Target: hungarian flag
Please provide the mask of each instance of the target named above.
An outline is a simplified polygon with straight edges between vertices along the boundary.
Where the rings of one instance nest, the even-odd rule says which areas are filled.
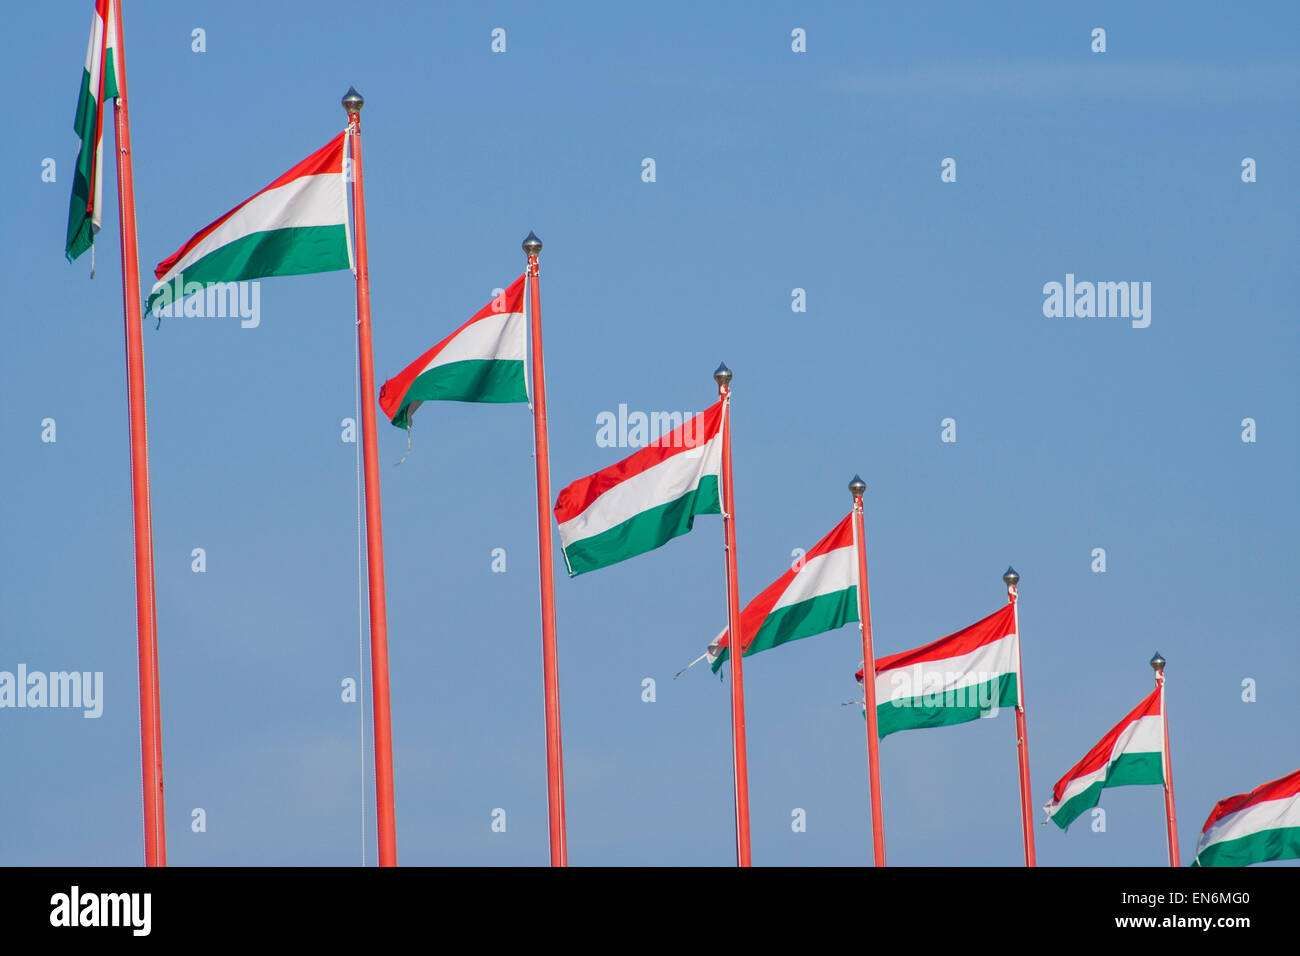
[[[1127,785],[1164,784],[1164,733],[1160,688],[1156,688],[1116,726],[1075,766],[1054,785],[1052,799],[1043,806],[1049,819],[1064,830],[1078,816],[1098,804],[1102,789]]]
[[[65,251],[68,262],[73,261],[93,245],[94,237],[101,227],[102,213],[103,107],[105,100],[118,97],[116,20],[113,0],[96,0],[74,124],[74,129],[81,141],[74,174]]]
[[[344,171],[345,131],[248,199],[199,231],[154,269],[157,281],[148,301],[147,310],[166,315],[178,314],[180,301],[215,284],[277,276],[325,272],[353,268],[348,226],[347,186]]]
[[[554,510],[558,524],[564,556],[570,576],[607,566],[660,547],[673,538],[691,530],[696,514],[721,514],[721,466],[725,403],[721,401],[620,462],[570,484],[559,495]]]
[[[1266,861],[1300,858],[1300,769],[1288,775],[1264,784],[1249,792],[1219,800],[1204,825],[1198,844],[1194,866],[1243,866]]]
[[[903,730],[953,725],[973,720],[1002,707],[1019,705],[1019,653],[1013,604],[1007,606],[962,630],[919,648],[879,659],[875,662],[878,738]],[[855,675],[860,683],[864,677],[862,669]]]
[[[851,513],[808,552],[803,559],[752,600],[742,611],[741,620],[745,657],[790,641],[836,629],[849,622],[858,621],[858,571],[854,521]],[[715,674],[729,655],[729,633],[725,628],[710,646],[706,655]]]
[[[527,383],[525,373],[526,327],[524,309],[526,277],[522,275],[451,335],[427,351],[400,373],[384,383],[380,392],[380,405],[394,426],[407,429],[411,428],[411,416],[424,400],[496,403],[528,402]]]

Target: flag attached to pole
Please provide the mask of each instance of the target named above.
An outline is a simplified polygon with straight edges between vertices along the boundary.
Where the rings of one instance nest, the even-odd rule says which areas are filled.
[[[118,97],[116,24],[112,0],[97,0],[86,55],[74,126],[80,142],[73,183],[65,251],[68,262],[73,261],[93,245],[95,235],[100,229],[102,218],[103,107],[106,100]]]
[[[529,401],[525,368],[527,326],[524,309],[526,275],[522,275],[451,335],[427,351],[400,373],[384,383],[380,391],[380,405],[394,426],[407,429],[411,428],[411,416],[423,401],[434,400],[494,403],[516,403]]]
[[[1019,700],[1019,655],[1013,603],[960,631],[919,648],[879,659],[875,662],[878,733],[880,738],[902,730],[954,725],[995,713],[1001,707],[1017,707]],[[856,676],[860,682],[864,677],[861,669]]]
[[[720,484],[722,453],[722,427],[726,403],[721,401],[622,461],[570,484],[560,492],[554,508],[569,576],[611,565],[654,549],[691,530],[696,514],[722,514]]]
[[[744,636],[744,657],[784,643],[832,630],[858,619],[858,571],[852,515],[849,515],[809,551],[800,561],[750,602],[741,614],[741,629]],[[715,674],[729,655],[729,633],[725,628],[709,647],[707,657]]]
[[[216,284],[269,277],[325,272],[352,268],[344,155],[347,135],[346,131],[249,198],[198,232],[154,269],[157,281],[145,309],[166,316],[179,313],[179,302]]]
[[[1160,687],[1158,687],[1095,745],[1083,759],[1054,785],[1052,799],[1043,806],[1049,820],[1064,830],[1081,814],[1097,805],[1103,788],[1146,784],[1165,785]]]
[[[1250,792],[1222,799],[1216,804],[1204,826],[1198,844],[1194,866],[1243,866],[1268,861],[1300,858],[1300,769],[1288,775],[1261,785]]]

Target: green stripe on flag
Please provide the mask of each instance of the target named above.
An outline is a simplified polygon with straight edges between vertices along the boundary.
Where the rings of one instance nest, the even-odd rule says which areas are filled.
[[[183,269],[179,274],[185,284],[241,281],[267,277],[327,272],[350,268],[346,226],[341,223],[323,226],[297,227],[257,232],[221,246]],[[175,294],[174,281],[150,293],[147,311],[152,311],[160,299],[165,307],[167,299]]]
[[[1158,752],[1145,753],[1123,754],[1109,766],[1106,778],[1093,783],[1087,788],[1065,802],[1050,819],[1064,831],[1080,814],[1098,805],[1102,789],[1130,785],[1164,784],[1162,755]]]
[[[717,475],[704,475],[696,489],[674,500],[642,512],[606,531],[572,543],[565,550],[570,576],[607,566],[657,548],[673,538],[691,531],[695,515],[721,513]]]
[[[104,61],[104,85],[103,98],[104,102],[118,97],[119,93],[116,83],[116,74],[114,52],[111,47],[106,50]]]
[[[486,403],[520,403],[528,401],[523,360],[472,359],[437,366],[416,378],[404,396],[404,401],[391,423],[402,428],[409,427],[410,410],[413,403],[437,400]]]
[[[1280,827],[1258,831],[1236,839],[1217,842],[1200,851],[1193,865],[1201,867],[1212,866],[1224,867],[1233,866],[1244,866],[1259,862],[1300,858],[1300,827]]]
[[[882,739],[888,735],[903,730],[948,726],[978,719],[995,705],[999,708],[1016,706],[1018,701],[1016,674],[1006,673],[987,681],[948,691],[883,701],[877,704],[878,737]]]
[[[749,657],[758,652],[772,648],[784,643],[836,629],[849,622],[858,620],[858,591],[856,585],[843,590],[822,595],[776,610],[768,615],[743,655]],[[712,665],[712,671],[716,673],[729,656],[729,648],[724,648]]]

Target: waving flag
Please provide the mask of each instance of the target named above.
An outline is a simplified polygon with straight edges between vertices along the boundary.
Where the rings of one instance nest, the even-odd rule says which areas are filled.
[[[1300,769],[1288,775],[1264,784],[1249,792],[1218,801],[1204,825],[1198,844],[1195,866],[1243,866],[1266,861],[1300,858]]]
[[[858,572],[853,517],[851,513],[808,552],[797,566],[790,569],[750,602],[741,613],[741,628],[744,635],[744,657],[790,641],[836,629],[849,622],[858,620]],[[715,674],[729,655],[729,633],[725,628],[708,649],[707,657]]]
[[[522,275],[451,335],[427,351],[400,373],[384,383],[380,392],[380,405],[394,426],[410,429],[412,415],[424,400],[496,403],[528,402],[527,384],[524,367],[526,352],[526,328],[524,306],[526,276]]]
[[[1161,689],[1157,687],[1095,746],[1083,759],[1054,785],[1052,799],[1043,807],[1049,819],[1063,830],[1080,814],[1098,805],[1102,788],[1130,785],[1164,784],[1164,735],[1161,710]]]
[[[167,315],[185,298],[216,284],[268,277],[325,272],[352,268],[344,156],[346,131],[249,198],[198,232],[154,269],[157,281],[145,309]]]
[[[103,108],[105,101],[118,96],[115,16],[112,0],[97,0],[86,55],[74,125],[80,144],[73,181],[65,254],[70,263],[93,245],[95,234],[100,230],[102,214]]]
[[[1019,656],[1013,604],[960,631],[919,648],[879,659],[875,662],[878,729],[880,738],[902,730],[952,725],[973,720],[1002,707],[1015,707],[1019,699]],[[856,676],[860,682],[864,677],[861,669]]]
[[[722,435],[725,405],[721,401],[622,461],[572,483],[560,492],[554,508],[569,576],[604,567],[659,547],[675,537],[692,530],[695,515],[722,513],[721,491]]]

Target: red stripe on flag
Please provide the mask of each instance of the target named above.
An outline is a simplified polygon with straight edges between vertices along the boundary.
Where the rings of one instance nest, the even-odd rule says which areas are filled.
[[[346,131],[339,134],[323,147],[299,163],[272,182],[206,226],[188,240],[185,244],[155,267],[155,277],[160,279],[197,244],[257,196],[302,177],[330,173],[342,174],[342,163]]]
[[[1099,743],[1077,764],[1053,786],[1054,800],[1059,803],[1069,782],[1074,779],[1101,769],[1107,765],[1116,741],[1125,728],[1140,718],[1160,715],[1159,697],[1161,690],[1157,687],[1117,725],[1103,737]]]
[[[431,348],[395,376],[382,385],[379,399],[381,407],[391,421],[402,405],[407,392],[415,380],[435,357],[457,336],[474,323],[491,316],[523,312],[525,275],[521,275],[499,297],[495,297],[469,320],[440,342]],[[495,308],[499,300],[503,308]]]
[[[1202,833],[1222,817],[1262,802],[1293,797],[1300,793],[1300,769],[1290,774],[1276,780],[1261,785],[1248,793],[1225,798],[1217,802],[1202,829]]]
[[[791,585],[799,572],[791,568],[747,604],[741,615],[742,633],[744,637],[744,649],[747,650],[775,604]],[[852,513],[846,517],[816,545],[805,554],[803,568],[812,559],[833,550],[854,546],[853,536]],[[719,648],[729,648],[729,631],[725,631],[716,643]]]
[[[918,648],[878,659],[875,663],[876,675],[882,671],[917,663],[954,657],[972,652],[978,648],[1001,639],[1015,632],[1014,605],[1009,604],[985,618],[959,631]],[[854,677],[861,683],[863,677],[863,670],[859,669]]]
[[[618,485],[677,455],[705,444],[718,435],[721,423],[723,403],[719,402],[620,462],[571,483],[560,492],[554,510],[558,522],[563,523],[582,513],[603,494]]]

